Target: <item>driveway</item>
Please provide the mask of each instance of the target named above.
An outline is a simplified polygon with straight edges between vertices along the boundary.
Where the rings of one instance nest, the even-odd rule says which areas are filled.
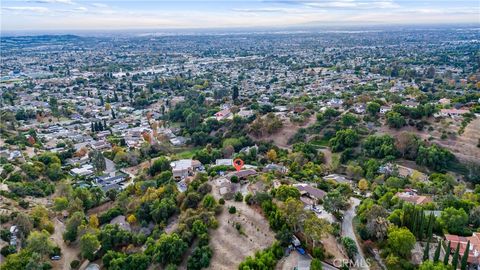
[[[343,216],[341,235],[352,238],[355,242],[357,246],[358,252],[355,263],[359,266],[351,267],[354,269],[364,269],[369,270],[369,266],[364,262],[366,262],[364,254],[362,249],[361,249],[355,234],[353,224],[353,219],[356,215],[355,208],[360,204],[360,200],[352,197],[350,200],[351,204],[350,208],[344,212],[344,218]]]
[[[51,237],[52,241],[54,241],[61,249],[61,259],[58,261],[52,261],[53,269],[66,270],[70,269],[70,265],[71,261],[77,259],[78,250],[70,246],[67,246],[63,240],[63,233],[65,230],[65,225],[57,217],[54,220],[55,229],[54,233]]]

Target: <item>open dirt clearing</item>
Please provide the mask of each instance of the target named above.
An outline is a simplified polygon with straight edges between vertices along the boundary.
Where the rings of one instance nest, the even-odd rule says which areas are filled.
[[[215,230],[212,230],[210,243],[213,251],[213,255],[209,269],[226,269],[224,270],[236,269],[240,263],[248,256],[254,255],[255,251],[266,248],[274,242],[274,234],[270,229],[267,220],[263,217],[261,213],[248,206],[242,202],[226,202],[224,211],[218,216],[219,227]],[[235,206],[237,210],[237,214],[230,214],[227,210],[229,206]],[[240,224],[242,233],[235,228],[236,223]]]

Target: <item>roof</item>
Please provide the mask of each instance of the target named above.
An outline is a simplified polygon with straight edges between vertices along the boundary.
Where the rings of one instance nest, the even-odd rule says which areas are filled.
[[[456,235],[451,235],[447,234],[445,235],[445,239],[450,242],[451,252],[455,251],[458,244],[460,244],[460,249],[459,253],[461,257],[464,254],[468,241],[470,241],[470,245],[468,259],[466,260],[470,263],[477,263],[477,258],[479,257],[480,249],[480,233],[473,233],[473,235],[469,237],[465,237]]]
[[[300,192],[303,195],[307,195],[313,197],[317,199],[323,199],[324,196],[325,198],[326,192],[320,189],[318,189],[306,184],[297,184],[295,185],[294,185]]]
[[[251,175],[256,175],[257,172],[256,171],[252,169],[247,169],[249,170],[243,170],[232,173],[232,177],[234,175],[238,177],[238,178],[242,178],[247,177]]]
[[[428,203],[433,201],[432,197],[428,196],[420,195],[415,194],[411,192],[399,192],[394,196],[396,196],[401,200],[415,204],[423,204]]]

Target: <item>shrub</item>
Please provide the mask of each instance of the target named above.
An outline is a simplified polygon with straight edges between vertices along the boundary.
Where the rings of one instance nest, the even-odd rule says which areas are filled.
[[[234,200],[239,202],[243,201],[243,195],[239,192],[238,191],[235,195]]]
[[[222,205],[226,204],[225,203],[225,200],[222,198],[219,199],[219,204]]]
[[[235,214],[236,212],[236,207],[234,206],[229,207],[229,210],[228,210],[230,214]]]
[[[70,263],[70,267],[73,269],[77,269],[80,265],[80,261],[78,260],[74,260]]]

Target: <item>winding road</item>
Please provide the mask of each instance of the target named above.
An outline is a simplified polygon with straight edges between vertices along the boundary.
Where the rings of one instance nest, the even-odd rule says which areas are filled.
[[[351,269],[357,269],[368,270],[370,269],[365,258],[363,251],[360,246],[354,231],[353,219],[356,215],[356,211],[355,208],[360,204],[360,200],[356,198],[350,198],[351,205],[348,210],[344,212],[344,218],[343,216],[341,235],[348,237],[354,240],[357,246],[358,253],[357,254],[355,264],[356,262],[356,266]]]

